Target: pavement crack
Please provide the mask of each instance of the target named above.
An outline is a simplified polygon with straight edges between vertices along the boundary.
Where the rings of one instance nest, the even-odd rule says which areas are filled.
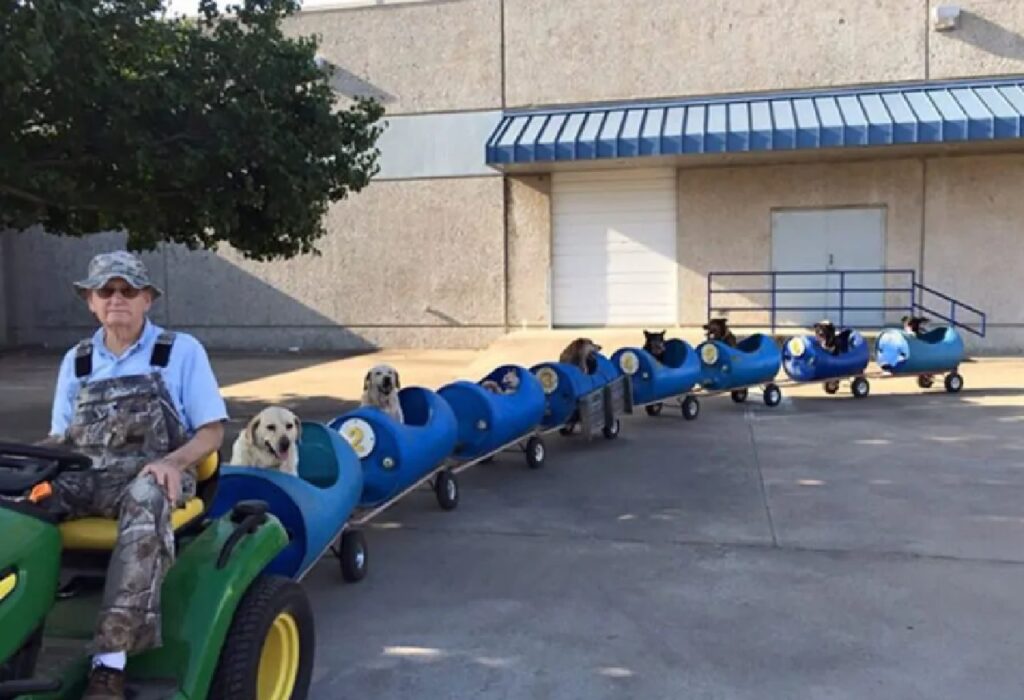
[[[753,423],[748,415],[747,420],[748,431],[753,459],[758,478],[759,489],[764,507],[770,532],[773,547],[779,547],[776,530],[768,499],[763,473],[760,462]]]

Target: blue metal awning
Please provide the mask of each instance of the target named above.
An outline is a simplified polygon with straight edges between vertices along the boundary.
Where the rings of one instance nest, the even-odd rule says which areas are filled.
[[[506,112],[486,143],[486,163],[495,166],[542,162],[681,155],[991,141],[1024,138],[1024,76],[1010,79],[904,84],[883,87],[809,91],[659,102],[631,103],[562,109]]]

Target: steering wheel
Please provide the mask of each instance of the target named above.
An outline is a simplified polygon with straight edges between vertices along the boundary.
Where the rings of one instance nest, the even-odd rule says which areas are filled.
[[[85,455],[63,449],[15,443],[0,442],[0,494],[8,496],[20,496],[38,484],[51,480],[64,471],[81,471],[91,468],[91,459]]]

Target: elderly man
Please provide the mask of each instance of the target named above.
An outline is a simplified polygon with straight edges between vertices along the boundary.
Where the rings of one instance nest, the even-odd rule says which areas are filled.
[[[84,700],[119,700],[124,697],[124,671],[127,655],[161,645],[160,592],[162,582],[175,557],[170,512],[195,493],[195,465],[221,446],[227,412],[204,347],[191,335],[167,332],[147,319],[148,310],[161,292],[150,280],[142,260],[127,251],[99,254],[90,261],[87,279],[74,284],[101,327],[66,354],[61,365],[53,403],[49,442],[66,445],[93,458],[91,471],[61,474],[46,505],[66,519],[97,515],[119,520],[118,540],[111,558],[94,640],[96,654]]]

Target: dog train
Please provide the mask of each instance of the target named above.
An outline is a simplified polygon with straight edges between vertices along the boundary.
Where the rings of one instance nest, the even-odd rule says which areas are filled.
[[[780,384],[821,383],[828,394],[836,394],[842,381],[849,381],[854,398],[869,395],[868,378],[916,376],[920,388],[932,387],[936,375],[945,374],[945,389],[953,394],[963,388],[958,366],[964,359],[964,343],[952,325],[926,329],[927,318],[903,317],[902,328],[883,329],[876,340],[874,354],[880,373],[866,373],[871,355],[867,340],[853,328],[838,329],[826,320],[815,325],[813,335],[796,335],[779,346],[771,336],[756,333],[739,340],[721,317],[705,324],[706,339],[695,347],[660,332],[644,331],[643,346],[620,348],[608,358],[591,338],[576,338],[556,360],[529,367],[503,364],[478,381],[458,380],[437,389],[402,387],[396,368],[378,364],[366,373],[359,407],[324,424],[302,421],[291,411],[273,405],[252,418],[233,444],[230,464],[222,467],[212,515],[243,498],[263,500],[289,533],[290,542],[270,567],[277,573],[300,579],[328,550],[338,558],[344,581],[359,581],[367,573],[367,546],[359,528],[419,487],[430,485],[441,508],[452,511],[459,503],[458,473],[507,451],[521,451],[529,468],[543,467],[546,455],[545,434],[618,437],[621,417],[642,406],[650,416],[659,415],[667,402],[678,402],[683,419],[696,420],[700,409],[698,396],[728,393],[737,404],[745,401],[751,388],[760,388],[766,406],[778,406],[782,397]],[[775,383],[781,367],[789,380]]]

